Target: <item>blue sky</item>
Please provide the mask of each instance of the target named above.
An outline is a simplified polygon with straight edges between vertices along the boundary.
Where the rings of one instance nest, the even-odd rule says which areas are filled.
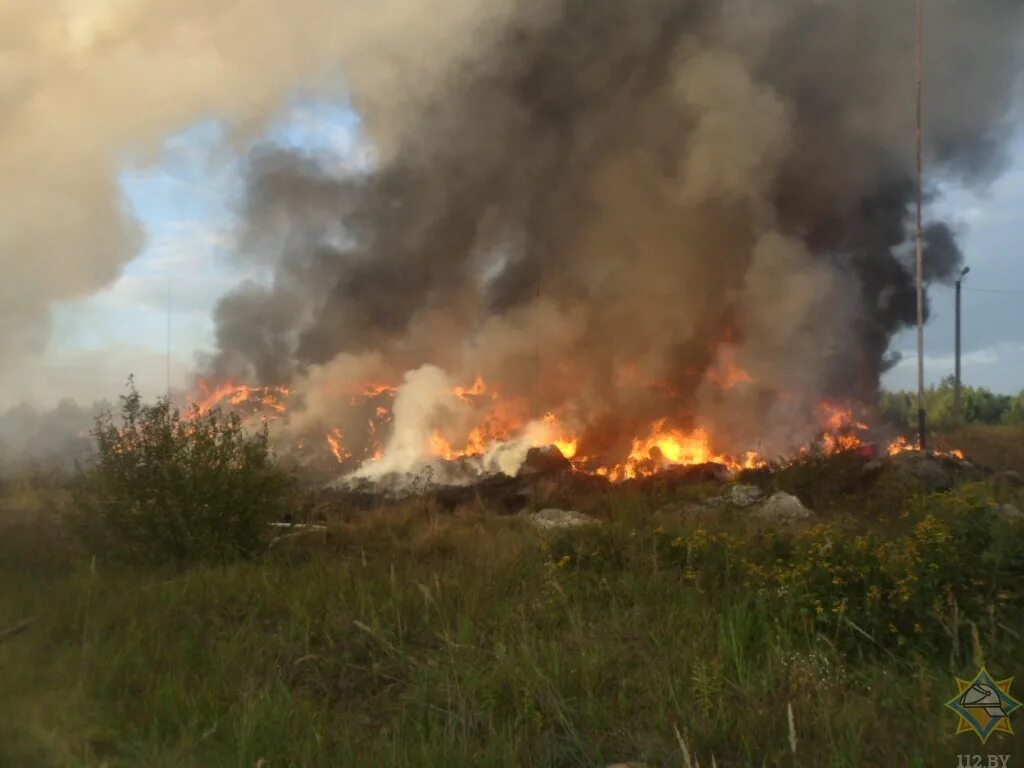
[[[357,114],[345,104],[297,102],[287,107],[265,134],[247,139],[234,136],[218,121],[202,121],[167,139],[156,157],[124,157],[120,179],[125,204],[145,227],[145,246],[114,283],[94,296],[58,304],[53,312],[53,330],[46,355],[50,368],[61,376],[60,388],[84,400],[105,398],[120,392],[128,373],[134,373],[143,395],[163,394],[167,372],[168,308],[170,312],[171,384],[175,387],[185,387],[194,368],[196,352],[214,347],[212,311],[217,299],[244,279],[267,280],[269,275],[234,258],[238,208],[243,194],[244,159],[251,148],[264,143],[310,152],[353,168],[370,162]]]
[[[146,233],[146,246],[115,283],[97,295],[57,306],[47,358],[61,377],[61,389],[81,393],[82,399],[106,397],[119,391],[128,372],[134,372],[144,395],[160,394],[165,386],[168,301],[170,288],[172,386],[184,386],[194,366],[195,352],[213,347],[212,309],[217,299],[244,278],[263,280],[267,276],[233,259],[237,208],[241,197],[244,151],[263,141],[314,152],[353,168],[372,162],[360,132],[359,118],[346,104],[295,102],[284,110],[266,134],[246,140],[232,135],[216,121],[203,121],[166,140],[156,157],[124,157],[121,181],[125,202],[142,223]],[[1024,132],[1012,145],[1013,164],[982,194],[948,188],[933,211],[956,222],[971,273],[964,283],[964,381],[1009,393],[1024,389],[1024,279],[1020,278],[1018,251],[1024,231]],[[932,288],[933,315],[926,331],[926,373],[932,383],[953,371],[953,289],[940,286]],[[904,360],[885,376],[884,385],[894,388],[916,387],[916,339],[912,330],[895,338],[892,348],[904,353]]]
[[[964,278],[962,300],[962,375],[965,383],[987,387],[1000,392],[1015,393],[1024,389],[1024,276],[1021,259],[1024,242],[1024,132],[1020,132],[1011,148],[1012,163],[986,191],[975,193],[959,189],[948,189],[935,207],[935,212],[956,222],[960,235],[960,244],[971,272]],[[925,331],[925,355],[926,377],[933,382],[953,373],[955,294],[952,286],[933,286],[930,291],[932,315]],[[894,341],[891,348],[905,353],[903,361],[885,377],[884,382],[888,387],[916,389],[916,331],[901,333]]]

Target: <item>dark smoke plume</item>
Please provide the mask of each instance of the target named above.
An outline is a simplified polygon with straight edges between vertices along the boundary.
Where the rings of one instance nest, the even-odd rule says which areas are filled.
[[[561,409],[603,447],[617,450],[649,420],[667,415],[680,424],[708,426],[724,450],[792,450],[818,425],[814,409],[822,400],[873,402],[893,334],[916,319],[913,262],[914,139],[914,6],[912,2],[765,0],[533,0],[503,8],[499,28],[434,65],[431,86],[416,96],[416,69],[399,72],[404,86],[389,105],[387,93],[353,86],[352,99],[381,150],[373,170],[341,176],[316,158],[269,149],[252,158],[244,255],[275,265],[272,287],[242,286],[217,306],[219,352],[211,374],[274,384],[298,382],[308,396],[306,418],[344,420],[345,397],[329,395],[333,382],[379,377],[398,383],[405,372],[433,363],[461,382],[480,374],[507,393],[531,399],[536,410]],[[925,157],[928,179],[984,184],[1001,168],[1014,86],[1021,68],[1024,3],[1014,0],[936,0],[927,3]],[[932,220],[926,234],[927,280],[948,280],[962,262],[951,227]],[[744,369],[753,381],[722,388],[711,374],[731,364]],[[470,14],[461,39],[478,35]]]

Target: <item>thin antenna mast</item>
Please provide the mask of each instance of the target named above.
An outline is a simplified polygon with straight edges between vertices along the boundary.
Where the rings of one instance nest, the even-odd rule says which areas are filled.
[[[172,318],[172,288],[171,277],[168,275],[167,284],[167,313],[166,336],[166,395],[168,402],[170,401],[171,379],[171,340]]]
[[[542,330],[541,325],[541,288],[542,266],[541,249],[535,246],[536,257],[535,262],[535,364],[534,399],[534,416],[538,418],[542,415],[540,411],[541,407],[541,361],[540,346]]]
[[[926,418],[924,372],[924,327],[923,256],[922,200],[923,196],[922,120],[922,94],[923,72],[922,60],[923,42],[923,0],[917,0],[916,5],[916,275],[917,321],[918,387],[918,409],[919,447],[922,451],[926,450]]]

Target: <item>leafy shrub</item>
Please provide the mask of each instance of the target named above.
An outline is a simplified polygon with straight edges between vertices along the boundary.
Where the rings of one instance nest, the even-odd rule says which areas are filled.
[[[597,573],[617,570],[625,566],[627,555],[622,551],[617,533],[603,528],[589,530],[560,531],[550,538],[543,539],[540,548],[554,566],[564,569],[573,569],[580,568]]]
[[[867,635],[880,648],[911,647],[926,654],[961,653],[970,646],[970,635],[980,627],[992,637],[1000,633],[1000,626],[1019,625],[1024,598],[1021,585],[1024,572],[1024,531],[1020,525],[1001,518],[983,489],[966,487],[956,492],[912,497],[905,508],[903,517],[882,529],[864,531],[852,520],[823,523],[794,534],[762,531],[757,540],[742,544],[742,566],[748,585],[764,596],[794,608],[810,622],[860,646]]]
[[[99,451],[89,466],[80,470],[74,486],[77,528],[88,545],[100,556],[137,563],[171,563],[180,565],[193,561],[221,562],[253,556],[264,546],[267,522],[286,513],[293,480],[273,462],[266,425],[253,435],[244,431],[238,414],[223,414],[218,408],[203,414],[195,405],[184,418],[166,399],[145,406],[130,380],[127,394],[121,397],[120,427],[108,410],[99,416],[91,433]]]
[[[670,531],[657,528],[647,534],[613,541],[606,532],[572,532],[541,546],[555,572],[600,574],[609,570],[652,565],[678,574],[681,585],[707,593],[712,601],[735,589],[756,595],[776,611],[858,653],[915,651],[924,655],[962,661],[968,659],[979,633],[990,642],[1017,636],[1012,628],[1024,625],[1024,523],[998,511],[989,485],[975,483],[947,493],[910,495],[890,516],[867,521],[863,516],[841,516],[798,530],[751,527],[721,519],[718,524]]]
[[[880,531],[859,532],[837,523],[821,524],[795,536],[793,557],[770,565],[765,563],[760,587],[768,593],[787,596],[810,621],[830,626],[855,643],[869,635],[879,647],[912,647],[927,654],[963,653],[970,645],[971,634],[980,628],[994,638],[1003,626],[1019,625],[1024,597],[1022,590],[1024,533],[1019,525],[1002,519],[982,493],[966,488],[954,493],[929,495],[912,501],[898,527]]]

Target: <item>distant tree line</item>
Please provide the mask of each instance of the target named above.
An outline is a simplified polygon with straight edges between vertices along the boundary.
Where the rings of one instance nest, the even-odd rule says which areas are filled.
[[[982,387],[961,386],[961,424],[1015,424],[1024,425],[1024,389],[1016,395],[1000,395]],[[937,386],[929,387],[925,393],[925,404],[928,414],[929,426],[941,429],[956,426],[954,407],[954,377],[948,376]],[[917,392],[904,391],[882,392],[880,399],[880,413],[887,421],[899,426],[915,430],[917,422]]]

